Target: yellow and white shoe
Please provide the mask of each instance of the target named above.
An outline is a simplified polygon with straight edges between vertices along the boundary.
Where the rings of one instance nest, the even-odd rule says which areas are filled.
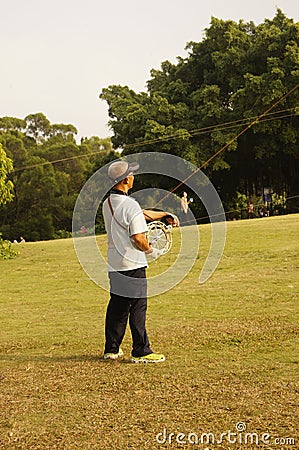
[[[119,352],[117,353],[105,353],[103,357],[103,359],[108,360],[115,360],[123,356],[124,354],[121,348],[119,348]]]
[[[160,354],[152,353],[147,355],[139,357],[131,357],[131,362],[136,363],[157,363],[164,362],[166,358],[165,357],[163,354]]]

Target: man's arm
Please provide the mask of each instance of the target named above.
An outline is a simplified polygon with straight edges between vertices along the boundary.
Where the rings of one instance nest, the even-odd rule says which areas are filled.
[[[149,243],[146,235],[142,233],[133,235],[131,236],[134,240],[135,244],[139,249],[147,254],[147,257],[148,261],[152,261],[157,259],[162,254],[161,250],[152,247],[151,243],[150,245]]]
[[[179,226],[179,221],[177,217],[175,215],[168,212],[162,211],[142,210],[143,213],[146,221],[152,221],[159,220],[165,218],[167,219],[168,224],[174,227]]]
[[[151,250],[151,245],[150,247],[149,243],[145,233],[140,233],[132,235],[134,242],[140,251],[147,252]]]

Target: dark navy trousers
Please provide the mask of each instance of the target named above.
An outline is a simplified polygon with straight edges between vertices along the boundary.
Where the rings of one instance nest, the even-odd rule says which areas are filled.
[[[137,357],[151,354],[152,352],[146,330],[147,292],[146,268],[140,268],[131,270],[119,272],[109,272],[110,288],[110,300],[107,309],[105,327],[105,353],[118,353],[121,344],[125,333],[128,319],[132,337],[132,356]]]

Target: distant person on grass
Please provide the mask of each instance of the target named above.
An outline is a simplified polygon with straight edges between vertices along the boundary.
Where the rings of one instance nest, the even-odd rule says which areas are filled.
[[[248,219],[250,219],[254,218],[254,206],[252,202],[248,202],[247,205]]]
[[[156,354],[151,349],[146,329],[147,289],[146,270],[148,266],[147,260],[155,260],[161,255],[157,249],[152,248],[146,236],[148,230],[145,218],[153,220],[157,220],[166,217],[170,225],[178,226],[177,218],[169,213],[161,211],[150,211],[142,210],[138,202],[128,196],[128,191],[133,187],[134,179],[134,173],[140,168],[138,163],[129,163],[125,161],[115,161],[108,167],[108,176],[115,183],[103,205],[103,214],[108,240],[108,272],[110,284],[110,299],[107,309],[105,327],[105,341],[104,360],[115,360],[124,355],[120,347],[124,336],[128,320],[133,341],[131,362],[154,363],[163,362],[166,357],[162,354]]]

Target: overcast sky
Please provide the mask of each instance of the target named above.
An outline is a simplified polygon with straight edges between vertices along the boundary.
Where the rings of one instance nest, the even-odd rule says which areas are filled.
[[[238,0],[151,0],[146,2],[142,0],[0,0],[0,43],[1,47],[0,88],[0,116],[10,116],[22,118],[31,113],[43,112],[52,123],[70,123],[77,127],[79,137],[96,135],[104,138],[111,134],[108,125],[107,104],[98,98],[102,88],[114,84],[127,85],[135,91],[145,91],[151,68],[159,69],[162,61],[169,60],[175,64],[177,56],[186,57],[185,46],[188,41],[202,41],[205,28],[209,27],[212,16],[223,19],[252,21],[256,24],[263,22],[265,18],[273,18],[278,8],[295,21],[299,21],[298,0],[252,0],[245,2]]]

